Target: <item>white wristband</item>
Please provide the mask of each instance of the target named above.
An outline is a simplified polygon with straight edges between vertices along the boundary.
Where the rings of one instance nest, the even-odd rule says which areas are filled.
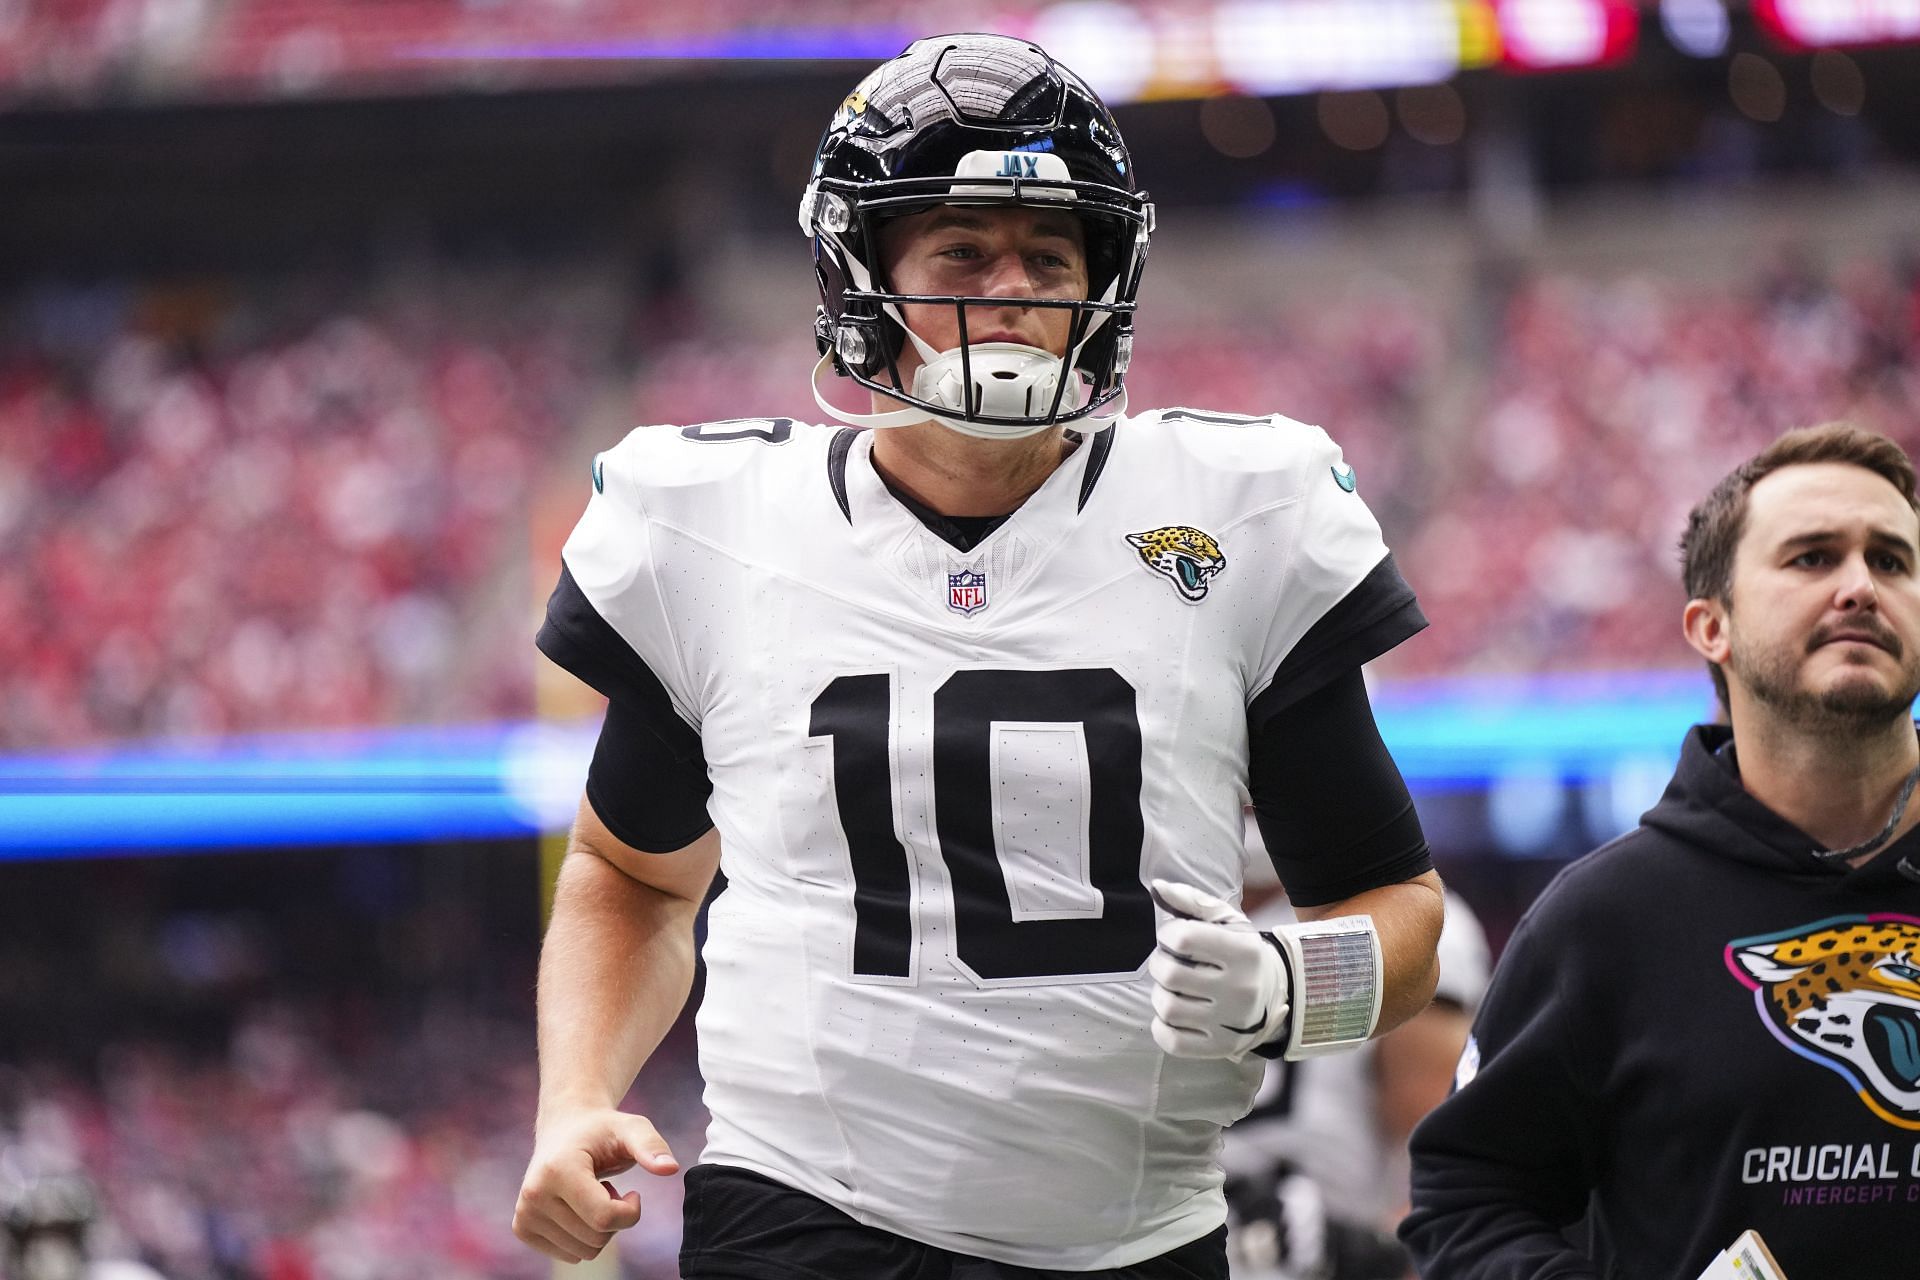
[[[1280,926],[1270,932],[1290,970],[1292,1008],[1283,1056],[1295,1060],[1350,1048],[1370,1038],[1378,1018],[1383,995],[1383,964],[1377,931],[1370,915],[1354,915]]]

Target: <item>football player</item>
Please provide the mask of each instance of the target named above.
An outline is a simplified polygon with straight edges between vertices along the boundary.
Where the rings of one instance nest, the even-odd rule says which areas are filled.
[[[778,419],[642,428],[601,456],[538,642],[547,654],[610,698],[560,882],[538,984],[541,1089],[535,1148],[514,1216],[521,1239],[562,1261],[593,1257],[640,1214],[639,1194],[602,1185],[610,1172],[680,1167],[653,1126],[618,1103],[689,994],[698,913],[718,870],[725,885],[709,907],[698,1050],[712,1125],[685,1187],[685,1277],[994,1277],[1058,1271],[1148,1279],[1225,1276],[1220,1128],[1248,1109],[1266,1054],[1306,1055],[1365,1039],[1428,1002],[1441,900],[1416,813],[1372,722],[1359,667],[1425,625],[1338,450],[1317,427],[1179,408],[1123,417],[1135,298],[1155,218],[1110,113],[1077,76],[1022,40],[965,34],[919,41],[869,75],[832,116],[799,207],[821,290],[814,395],[833,426]],[[1262,935],[1239,913],[1241,805],[1251,795],[1303,922]],[[821,384],[838,375],[865,389],[866,404],[847,408]]]

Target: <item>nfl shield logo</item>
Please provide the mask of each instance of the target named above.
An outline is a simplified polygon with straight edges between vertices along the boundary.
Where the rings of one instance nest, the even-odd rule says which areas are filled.
[[[970,616],[985,607],[988,602],[985,572],[962,571],[948,575],[949,589],[947,605],[949,609],[963,615]]]

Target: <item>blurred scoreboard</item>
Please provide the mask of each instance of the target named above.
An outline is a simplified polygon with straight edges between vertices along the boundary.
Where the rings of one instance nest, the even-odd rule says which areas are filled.
[[[1535,73],[1620,65],[1657,45],[1691,57],[1716,58],[1738,48],[1784,52],[1920,41],[1920,0],[1539,0],[1198,0],[1173,6],[1144,0],[1059,0],[1055,3],[908,3],[884,6],[884,18],[856,0],[812,0],[750,23],[690,0],[606,0],[590,5],[454,0],[230,0],[125,0],[109,5],[22,0],[0,6],[0,105],[332,96],[396,92],[459,93],[706,77],[723,65],[741,69],[880,61],[913,39],[942,30],[989,30],[1034,40],[1086,74],[1112,103],[1238,94],[1262,96],[1439,83],[1464,72]]]

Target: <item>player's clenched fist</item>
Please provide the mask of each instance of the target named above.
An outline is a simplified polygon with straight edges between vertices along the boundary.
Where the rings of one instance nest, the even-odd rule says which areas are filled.
[[[1163,1051],[1180,1057],[1240,1059],[1253,1049],[1277,1038],[1287,1024],[1290,987],[1287,969],[1277,946],[1232,905],[1188,885],[1155,879],[1150,886],[1155,901],[1173,917],[1160,924],[1148,969],[1154,982],[1152,1035]]]
[[[601,1179],[637,1167],[662,1176],[677,1172],[679,1164],[653,1125],[645,1118],[611,1109],[589,1109],[542,1120],[537,1129],[536,1146],[516,1204],[512,1229],[520,1240],[560,1261],[573,1263],[597,1257],[618,1231],[636,1224],[641,1216],[640,1195],[634,1190],[621,1195]]]

